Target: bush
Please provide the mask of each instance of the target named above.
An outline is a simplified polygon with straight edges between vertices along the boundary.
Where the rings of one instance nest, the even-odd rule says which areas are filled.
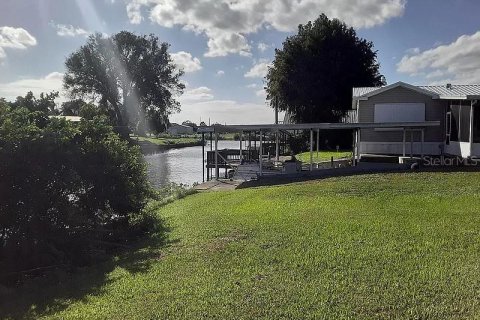
[[[131,147],[116,134],[105,118],[98,116],[76,123],[69,122],[63,119],[49,119],[46,113],[2,104],[0,108],[0,275],[19,275],[17,271],[48,267],[54,265],[85,265],[92,261],[93,253],[105,252],[119,243],[126,243],[147,229],[135,227],[143,218],[145,206],[152,192],[146,177],[146,170],[141,153],[137,147]],[[7,277],[11,280],[17,277]]]

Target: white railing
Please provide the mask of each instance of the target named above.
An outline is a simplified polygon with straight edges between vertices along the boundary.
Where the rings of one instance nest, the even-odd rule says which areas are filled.
[[[357,110],[350,110],[345,114],[346,115],[342,117],[341,122],[344,123],[358,123],[358,114]]]

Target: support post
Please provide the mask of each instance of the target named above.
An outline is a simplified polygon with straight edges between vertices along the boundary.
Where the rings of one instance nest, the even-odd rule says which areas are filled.
[[[406,155],[406,128],[403,128],[403,142],[402,146],[403,150],[402,153],[404,158]]]
[[[313,171],[313,129],[310,129],[310,171]]]
[[[424,155],[424,150],[425,134],[425,130],[423,127],[421,130],[421,159],[423,159]]]
[[[413,130],[410,130],[410,158],[413,159],[413,138],[414,134]]]
[[[259,160],[259,164],[260,176],[264,175],[263,174],[263,150],[262,152],[263,146],[262,147],[263,141],[263,134],[261,129],[260,131],[260,137]]]
[[[218,180],[219,176],[218,158],[218,134],[219,133],[215,132],[215,179]]]
[[[212,132],[210,132],[210,151],[212,151],[213,145],[212,146],[213,143]]]
[[[242,145],[243,139],[243,131],[241,131],[240,134],[240,164],[242,163],[243,153]]]
[[[358,129],[357,132],[357,161],[356,159],[357,164],[357,166],[360,161],[360,150],[361,134],[361,129]]]
[[[320,135],[320,129],[317,129],[316,144],[317,160],[319,157],[319,151]]]
[[[248,161],[251,161],[252,160],[252,156],[251,141],[251,131],[249,131],[248,134]]]
[[[202,132],[202,181],[205,182],[205,168],[206,164],[205,163],[205,133]]]
[[[471,101],[470,112],[470,122],[469,126],[470,132],[469,139],[470,143],[469,156],[472,156],[473,150],[473,146],[474,140],[473,142],[474,124],[474,115],[473,100]]]
[[[278,129],[277,128],[276,135],[276,148],[275,159],[278,163],[279,160],[280,150],[280,133]]]
[[[352,165],[355,166],[356,166],[356,149],[357,141],[356,143],[357,138],[356,134],[357,130],[355,128],[352,132]]]

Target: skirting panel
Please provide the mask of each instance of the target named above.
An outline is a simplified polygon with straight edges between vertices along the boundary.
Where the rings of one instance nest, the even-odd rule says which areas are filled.
[[[360,154],[372,154],[399,155],[403,154],[403,142],[360,142]],[[425,142],[423,145],[423,155],[440,155],[442,149],[443,143],[437,142]],[[421,142],[413,142],[413,153],[417,155],[421,154]],[[411,152],[411,146],[409,141],[405,146],[406,155],[409,155]]]

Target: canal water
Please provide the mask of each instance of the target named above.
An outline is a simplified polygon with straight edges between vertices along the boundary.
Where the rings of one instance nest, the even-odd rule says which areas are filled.
[[[202,183],[202,152],[202,146],[200,146],[168,150],[144,156],[146,157],[148,177],[155,188],[160,188],[170,183],[185,184],[192,186],[195,182]],[[218,141],[218,149],[239,149],[239,141]],[[205,151],[210,151],[210,141],[205,147]]]

